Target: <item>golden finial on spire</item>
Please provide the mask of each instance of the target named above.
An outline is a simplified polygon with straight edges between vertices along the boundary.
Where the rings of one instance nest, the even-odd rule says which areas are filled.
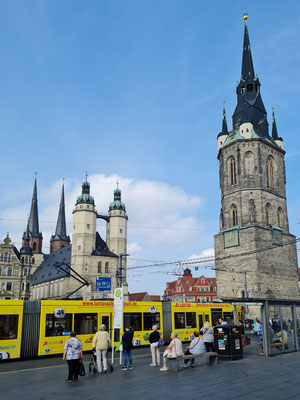
[[[243,16],[243,20],[246,21],[248,20],[248,15],[246,12]]]

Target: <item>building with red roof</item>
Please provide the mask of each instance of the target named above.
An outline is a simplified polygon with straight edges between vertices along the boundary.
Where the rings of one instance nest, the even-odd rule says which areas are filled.
[[[165,301],[180,302],[213,302],[216,297],[217,287],[216,282],[216,278],[207,278],[203,275],[199,277],[193,277],[190,268],[185,268],[183,276],[172,282],[167,282],[167,286],[164,292],[164,296],[163,297]]]

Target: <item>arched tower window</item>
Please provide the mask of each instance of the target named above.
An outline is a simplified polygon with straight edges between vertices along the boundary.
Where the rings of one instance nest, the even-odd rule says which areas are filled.
[[[35,241],[33,244],[32,250],[33,248],[33,251],[36,251],[36,246],[37,248],[36,243]]]
[[[28,269],[26,268],[24,268],[24,271],[23,275],[26,276],[28,275]]]
[[[233,204],[232,206],[231,204],[230,211],[230,224],[231,226],[235,226],[238,225],[238,218],[237,211],[237,207]]]
[[[278,225],[278,227],[282,228],[283,226],[283,211],[281,207],[279,207],[277,211]]]
[[[227,167],[228,165],[228,180],[230,185],[232,185],[236,184],[236,167],[235,158],[232,156],[228,158]]]
[[[274,171],[274,160],[272,156],[270,156],[267,161],[267,186],[270,188],[275,188]]]
[[[105,273],[108,273],[109,271],[109,264],[107,261],[105,264]]]
[[[268,204],[267,202],[266,209],[266,221],[268,226],[271,225],[272,225],[272,207],[269,202]]]
[[[254,155],[251,151],[247,151],[244,156],[244,167],[245,175],[253,175],[254,173]]]
[[[101,273],[102,271],[102,264],[100,261],[98,264],[98,273]]]

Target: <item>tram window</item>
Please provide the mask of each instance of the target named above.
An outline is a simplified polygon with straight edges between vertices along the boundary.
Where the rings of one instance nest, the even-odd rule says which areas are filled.
[[[144,330],[152,330],[152,326],[155,325],[157,325],[158,329],[160,329],[160,314],[158,313],[143,313]]]
[[[203,326],[203,315],[198,315],[199,321],[199,331]]]
[[[125,330],[125,326],[130,326],[133,331],[142,331],[142,313],[124,313],[124,328]]]
[[[185,313],[174,313],[175,323],[175,329],[184,329],[185,327]]]
[[[109,323],[109,316],[102,316],[102,325],[103,323],[106,327],[106,331],[110,332],[109,331],[110,328]]]
[[[91,314],[81,313],[79,314],[74,314],[74,331],[78,334],[94,334],[97,330],[97,314],[95,313]]]
[[[186,322],[187,328],[196,328],[196,313],[194,312],[187,312],[186,315]]]
[[[0,340],[8,340],[17,339],[18,329],[18,315],[0,315]]]
[[[65,314],[65,318],[57,318],[52,314],[48,314],[47,313],[46,318],[45,337],[54,336],[61,336],[68,335],[72,330],[72,314]]]
[[[214,326],[218,325],[218,319],[221,318],[222,318],[222,308],[213,308],[211,309],[211,313],[212,325]]]
[[[224,312],[223,316],[224,314],[223,319],[225,320],[229,323],[233,323],[233,313],[231,312]]]

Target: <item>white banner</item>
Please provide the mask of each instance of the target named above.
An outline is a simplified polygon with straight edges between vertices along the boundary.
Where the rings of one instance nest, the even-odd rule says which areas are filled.
[[[114,305],[113,324],[113,328],[115,329],[119,329],[123,330],[123,288],[116,288],[114,292]]]

